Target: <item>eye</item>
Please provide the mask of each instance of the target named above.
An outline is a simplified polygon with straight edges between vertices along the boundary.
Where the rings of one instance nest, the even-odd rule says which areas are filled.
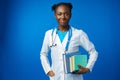
[[[69,13],[65,13],[65,16],[69,16],[70,14]]]
[[[61,13],[55,13],[59,16],[61,16]]]

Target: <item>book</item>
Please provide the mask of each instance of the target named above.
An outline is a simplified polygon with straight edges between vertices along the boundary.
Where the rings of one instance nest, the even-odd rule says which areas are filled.
[[[84,67],[86,67],[87,63],[87,55],[83,55],[79,54],[80,55],[76,54],[78,55],[74,54],[76,55],[72,54],[74,55],[64,54],[63,56],[64,70],[65,73],[70,73],[76,70],[79,70],[78,65],[79,64]]]
[[[78,64],[79,64],[84,67],[86,67],[87,63],[87,56],[85,55],[75,55],[69,58],[70,65],[69,63],[70,69],[69,67],[70,71],[71,72],[78,70],[79,70]]]

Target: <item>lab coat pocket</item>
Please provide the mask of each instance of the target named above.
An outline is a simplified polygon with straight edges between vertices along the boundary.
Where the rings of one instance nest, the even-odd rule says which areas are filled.
[[[51,53],[53,53],[54,51],[54,53],[58,52],[59,47],[57,45],[52,47],[51,48]]]

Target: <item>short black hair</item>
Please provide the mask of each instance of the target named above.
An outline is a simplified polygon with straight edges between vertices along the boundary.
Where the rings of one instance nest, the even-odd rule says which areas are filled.
[[[61,2],[57,4],[54,4],[52,7],[52,11],[56,11],[57,7],[61,5],[65,5],[66,6],[70,9],[70,13],[73,7],[71,3]]]

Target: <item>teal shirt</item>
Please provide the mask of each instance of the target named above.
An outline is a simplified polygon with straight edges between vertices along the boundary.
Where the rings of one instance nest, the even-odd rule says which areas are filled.
[[[60,39],[61,43],[62,43],[67,33],[67,31],[63,32],[59,30],[58,31],[58,35]]]

